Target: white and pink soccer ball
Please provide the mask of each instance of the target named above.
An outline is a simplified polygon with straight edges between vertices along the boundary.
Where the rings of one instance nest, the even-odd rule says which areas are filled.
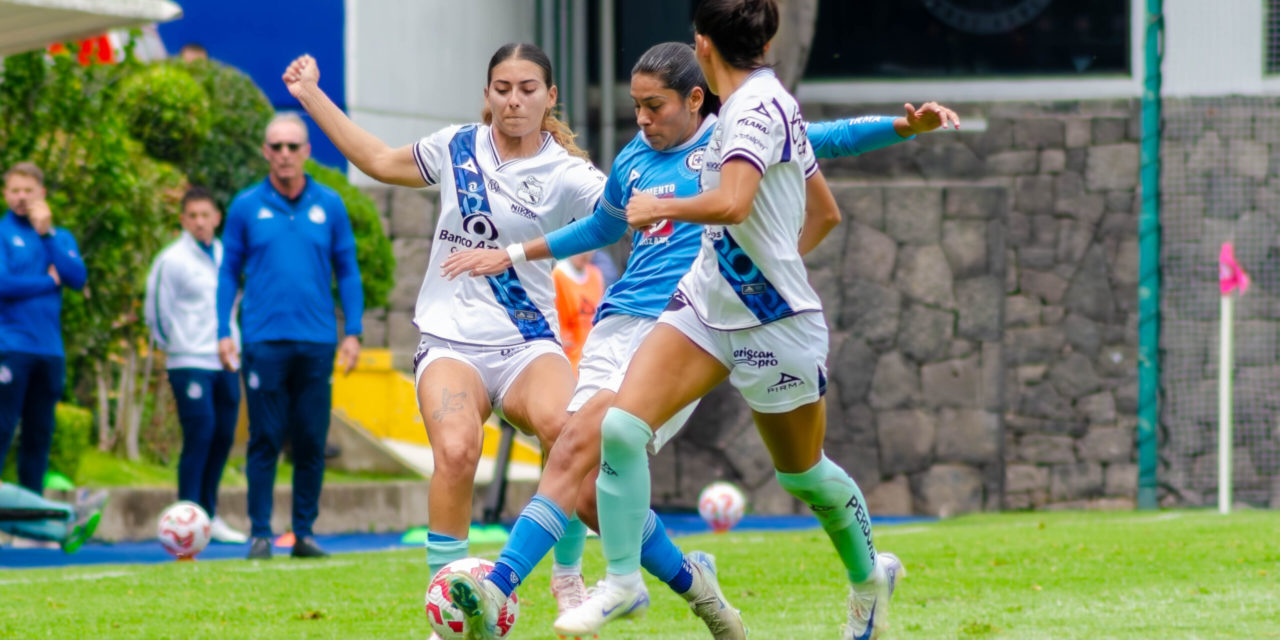
[[[452,572],[468,572],[479,580],[483,580],[493,568],[493,562],[478,558],[465,558],[445,565],[433,577],[428,587],[425,597],[425,612],[431,627],[441,640],[463,640],[466,636],[467,628],[463,614],[451,601],[447,576]],[[498,615],[497,628],[499,638],[505,638],[515,625],[518,614],[519,606],[517,594],[512,593]]]
[[[746,499],[742,492],[735,486],[727,482],[719,481],[708,485],[700,494],[698,501],[698,511],[703,520],[717,533],[722,533],[729,530],[742,519],[746,505]]]
[[[180,560],[192,559],[206,547],[210,540],[210,531],[211,523],[207,514],[198,504],[188,501],[180,501],[165,509],[158,522],[157,535],[166,550]]]

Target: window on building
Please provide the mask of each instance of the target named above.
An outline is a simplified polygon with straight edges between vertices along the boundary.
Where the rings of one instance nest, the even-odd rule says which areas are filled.
[[[884,78],[973,77],[1016,75],[1062,76],[1130,73],[1130,0],[879,0],[867,2],[820,2],[813,50],[806,70],[806,78]]]
[[[1280,0],[1267,0],[1266,5],[1267,14],[1265,39],[1266,45],[1266,74],[1280,74]]]

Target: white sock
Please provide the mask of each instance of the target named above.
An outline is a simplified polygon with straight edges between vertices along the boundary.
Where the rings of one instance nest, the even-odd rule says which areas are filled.
[[[644,584],[642,576],[638,570],[627,574],[619,575],[610,573],[606,573],[606,584],[613,588],[625,589],[631,591],[644,590]]]
[[[580,560],[578,563],[568,566],[563,566],[557,563],[553,563],[552,575],[554,579],[566,576],[578,576],[582,575],[582,568]]]

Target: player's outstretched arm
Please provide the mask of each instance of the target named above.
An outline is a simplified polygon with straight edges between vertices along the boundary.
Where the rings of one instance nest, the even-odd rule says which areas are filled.
[[[427,186],[414,161],[411,145],[393,149],[381,140],[359,127],[338,108],[318,86],[319,76],[318,65],[312,56],[304,55],[295,59],[285,70],[282,79],[288,89],[344,156],[363,172],[382,182],[415,188]]]
[[[939,128],[953,127],[959,130],[960,122],[955,112],[934,102],[929,102],[917,108],[910,104],[905,104],[906,115],[896,118],[885,115],[863,116],[847,119],[811,123],[807,124],[808,136],[818,158],[832,158],[858,155],[886,147],[910,139],[916,135],[929,132]]]
[[[754,164],[740,157],[732,157],[723,164],[719,186],[693,197],[681,198],[659,198],[647,193],[634,193],[626,206],[627,223],[633,228],[639,229],[665,219],[702,224],[726,225],[737,224],[746,220],[751,211],[754,198],[762,178],[760,171]]]

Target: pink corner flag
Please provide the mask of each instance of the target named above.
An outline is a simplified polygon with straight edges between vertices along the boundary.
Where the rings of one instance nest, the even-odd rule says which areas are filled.
[[[1234,289],[1238,288],[1241,294],[1245,293],[1249,285],[1249,278],[1235,258],[1233,245],[1229,242],[1225,242],[1222,246],[1219,259],[1219,282],[1221,295],[1225,296],[1231,293]]]

